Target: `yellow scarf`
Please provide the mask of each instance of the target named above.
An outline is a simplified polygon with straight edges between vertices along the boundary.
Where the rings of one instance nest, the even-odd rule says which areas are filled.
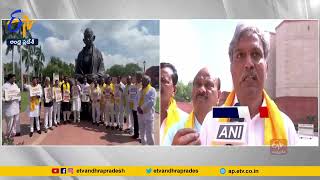
[[[139,101],[139,106],[141,107],[144,103],[144,98],[147,93],[151,88],[152,87],[149,83],[141,92],[141,95]]]
[[[265,98],[267,106],[269,117],[264,119],[264,143],[265,145],[269,145],[271,144],[271,140],[276,139],[285,139],[288,143],[288,139],[284,124],[280,111],[277,106],[271,98],[270,100],[270,98],[265,91],[264,89],[263,92],[263,97]],[[236,92],[232,91],[227,98],[224,104],[224,106],[232,106],[235,97],[235,93]],[[229,118],[221,118],[220,117],[219,122],[229,122]]]
[[[130,85],[126,85],[125,88],[123,98],[123,100],[124,104],[123,102],[124,106],[124,109],[126,109],[127,103],[128,90]]]
[[[63,83],[63,91],[68,90],[70,93],[70,85],[67,81],[67,83]]]
[[[164,122],[164,131],[162,137],[162,141],[163,141],[168,132],[169,129],[175,124],[179,122],[180,118],[179,112],[178,109],[176,102],[172,96],[170,99],[169,106],[167,112],[167,117],[165,121]]]
[[[195,121],[194,116],[195,118],[194,111],[192,111],[189,115],[186,122],[185,123],[184,128],[192,128],[192,130],[195,126]]]
[[[119,87],[120,89],[121,87],[120,83],[119,85],[114,85],[114,95],[116,95],[116,92],[119,93],[118,96],[120,94],[119,90],[120,91]],[[120,104],[120,98],[122,97],[117,97],[116,99],[115,97],[115,102],[116,104]],[[117,90],[116,88],[117,86]]]
[[[105,84],[105,87],[103,88],[110,88],[112,93],[114,94],[114,86],[112,82],[110,85]],[[114,97],[111,97],[111,102],[114,103]],[[104,90],[103,89],[103,91],[104,91]]]
[[[40,101],[40,99],[38,97],[34,96],[32,97],[30,97],[30,111],[34,111],[36,106],[39,105]]]

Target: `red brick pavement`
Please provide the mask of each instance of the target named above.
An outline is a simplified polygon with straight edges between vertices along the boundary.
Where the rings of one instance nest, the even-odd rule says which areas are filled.
[[[95,125],[88,121],[82,121],[79,123],[64,124],[57,127],[53,127],[55,130],[49,130],[45,134],[43,130],[41,134],[39,134],[35,131],[30,139],[29,134],[30,130],[28,113],[24,112],[20,113],[21,125],[21,137],[14,137],[14,144],[19,145],[142,145],[136,140],[131,138],[129,134],[116,130],[106,129],[106,127],[102,125],[99,126]],[[154,134],[155,144],[159,143],[159,134],[159,114],[156,114],[154,130]],[[41,112],[41,121],[43,125],[44,119],[44,112]],[[41,126],[42,131],[44,126]],[[125,129],[127,126],[125,123]]]

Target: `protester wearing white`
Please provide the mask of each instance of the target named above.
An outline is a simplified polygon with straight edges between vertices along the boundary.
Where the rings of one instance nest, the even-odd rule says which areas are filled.
[[[154,145],[153,132],[154,115],[155,111],[156,97],[156,90],[150,85],[150,81],[151,81],[149,76],[144,75],[142,80],[143,88],[140,90],[139,95],[139,100],[137,109],[138,113],[139,127],[139,132],[141,139],[141,143],[143,144]]]
[[[105,120],[104,118],[104,123],[108,129],[109,126],[110,127],[113,129],[114,124],[115,120],[114,105],[114,86],[111,82],[111,77],[107,77],[106,79],[105,86],[103,90],[103,94],[105,105],[104,110],[104,114]]]
[[[91,95],[92,109],[92,117],[93,121],[92,122],[93,124],[101,122],[100,121],[100,102],[101,94],[101,90],[98,84],[97,85],[97,80],[94,80],[94,84],[92,88],[91,87],[90,97]]]
[[[15,75],[9,73],[8,78],[8,82],[6,82],[3,86],[3,95],[5,95],[5,92],[13,91],[17,92],[17,96],[13,98],[14,97],[9,97],[11,98],[6,100],[3,96],[3,114],[5,118],[7,127],[5,132],[7,136],[7,137],[11,137],[15,135],[19,135],[20,133],[20,121],[19,117],[20,109],[19,101],[21,100],[20,92],[20,88],[15,84]]]
[[[43,90],[44,91],[43,95],[44,94],[43,98],[44,100],[45,118],[44,126],[45,132],[46,134],[49,127],[52,131],[52,123],[53,105],[53,101],[52,97],[53,91],[50,85],[50,78],[48,77],[46,77],[45,82],[45,86]]]
[[[37,79],[38,78],[33,78],[32,83],[32,85],[25,85],[25,87],[29,92],[28,100],[29,104],[28,109],[30,120],[30,138],[33,134],[34,130],[33,124],[35,118],[36,124],[36,128],[38,133],[41,134],[40,127],[39,116],[40,118],[40,100],[43,95],[42,92],[42,88],[40,84],[38,84]]]
[[[115,100],[115,115],[116,119],[117,127],[121,129],[123,128],[123,114],[124,109],[122,95],[125,87],[124,86],[120,81],[120,78],[118,78],[117,81],[118,81],[116,85],[115,83],[115,96],[114,94]]]
[[[59,85],[59,81],[57,80],[56,79],[56,83],[54,87],[53,88],[53,96],[54,100],[53,105],[53,117],[54,117],[53,119],[56,127],[59,123],[60,125],[60,119],[61,103],[62,99],[61,88]]]
[[[79,86],[77,82],[75,79],[75,83],[72,87],[72,108],[74,119],[74,123],[78,122],[76,121],[80,122],[80,115],[81,105],[81,101],[80,97],[82,93],[80,85]]]

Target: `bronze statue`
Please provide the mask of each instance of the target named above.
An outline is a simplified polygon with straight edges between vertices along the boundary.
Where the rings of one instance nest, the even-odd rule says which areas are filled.
[[[101,52],[94,46],[93,41],[95,40],[95,36],[91,28],[86,28],[84,32],[84,37],[83,42],[85,43],[85,47],[80,51],[76,60],[75,72],[75,76],[77,79],[85,77],[87,77],[89,83],[91,83],[92,82],[94,78],[98,78],[102,76],[103,76],[105,70],[104,67],[103,58]]]

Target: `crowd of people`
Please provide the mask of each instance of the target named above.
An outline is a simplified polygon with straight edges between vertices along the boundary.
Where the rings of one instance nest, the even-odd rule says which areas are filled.
[[[27,110],[30,120],[30,132],[29,136],[32,137],[35,129],[41,135],[40,119],[41,108],[44,108],[43,132],[47,133],[49,129],[53,131],[53,126],[57,127],[61,125],[69,123],[80,123],[80,120],[92,120],[92,125],[103,125],[108,129],[120,131],[130,134],[132,138],[137,139],[142,144],[154,145],[153,128],[156,99],[156,91],[150,84],[151,80],[149,76],[141,73],[136,73],[134,77],[129,76],[123,77],[112,77],[107,74],[101,77],[90,79],[90,85],[86,76],[79,78],[70,78],[64,75],[63,79],[55,79],[51,81],[50,77],[45,77],[43,85],[40,83],[38,77],[33,77],[31,84],[23,85],[28,92],[28,106]],[[5,134],[7,137],[20,136],[20,118],[19,118],[21,102],[21,95],[19,87],[15,83],[15,75],[9,74],[6,82],[3,86],[3,94],[6,95],[15,92],[20,92],[7,98],[3,97],[3,110],[6,121],[7,128]],[[72,122],[71,115],[74,117]]]

